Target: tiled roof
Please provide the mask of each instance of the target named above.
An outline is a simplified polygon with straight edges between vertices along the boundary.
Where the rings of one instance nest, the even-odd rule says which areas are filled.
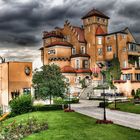
[[[62,38],[64,37],[63,34],[59,33],[55,31],[50,31],[52,32],[44,32],[43,36],[43,40],[45,38],[55,37]]]
[[[53,42],[50,44],[44,47],[50,47],[58,45],[59,46],[63,46],[72,47],[72,44],[69,43],[65,41],[57,41]]]
[[[91,73],[91,70],[89,69],[76,69],[76,73]]]
[[[98,26],[96,31],[96,35],[100,35],[105,34],[105,33],[101,27],[99,26]]]
[[[114,80],[114,83],[126,83],[126,81],[124,80]]]
[[[101,12],[95,9],[93,9],[90,11],[84,16],[81,18],[84,19],[92,16],[96,16],[108,19],[110,18]]]
[[[61,70],[62,73],[75,73],[76,72],[75,69],[70,66],[64,66]]]
[[[84,29],[83,29],[80,27],[73,26],[73,27],[79,36],[79,42],[84,43],[86,42],[84,34]]]
[[[62,73],[91,73],[91,70],[89,69],[76,69],[70,66],[64,66],[61,70]]]
[[[76,55],[71,55],[71,58],[78,57],[91,57],[87,54],[74,54]]]

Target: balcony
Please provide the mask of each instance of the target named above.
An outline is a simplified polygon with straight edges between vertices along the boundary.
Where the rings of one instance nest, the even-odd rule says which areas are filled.
[[[135,43],[130,42],[129,44],[128,42],[128,55],[131,55],[140,56],[140,45]]]

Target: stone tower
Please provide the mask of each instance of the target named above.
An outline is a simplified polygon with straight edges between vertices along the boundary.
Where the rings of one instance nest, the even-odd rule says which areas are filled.
[[[107,34],[108,32],[108,23],[109,17],[105,15],[99,11],[95,9],[92,9],[92,10],[88,12],[85,16],[82,17],[84,30],[85,38],[85,39],[87,42],[87,52],[90,56],[91,57],[90,64],[90,68],[91,68],[95,67],[96,63],[96,61],[101,61],[104,59],[102,58],[97,58],[97,54],[98,50],[101,51],[99,50],[103,51],[103,49],[104,39],[103,34]],[[98,36],[101,35],[103,36]]]

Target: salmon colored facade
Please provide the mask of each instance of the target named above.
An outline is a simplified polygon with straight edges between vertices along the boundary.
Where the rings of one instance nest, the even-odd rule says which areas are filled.
[[[82,18],[83,26],[79,27],[71,25],[69,21],[66,21],[63,28],[56,27],[53,31],[50,32],[44,31],[43,38],[43,46],[44,47],[40,48],[42,61],[44,65],[49,64],[55,64],[59,65],[61,69],[63,74],[67,77],[70,84],[76,86],[78,81],[86,77],[94,82],[96,80],[101,80],[102,77],[100,73],[100,69],[98,68],[97,63],[101,62],[105,64],[107,69],[110,65],[110,61],[115,57],[118,57],[122,71],[122,75],[120,80],[126,81],[128,80],[139,83],[140,79],[140,45],[136,41],[132,34],[128,28],[115,32],[109,33],[108,30],[109,17],[105,15],[101,12],[97,10],[93,9],[84,16]]]
[[[26,94],[31,93],[32,75],[32,63],[30,62],[7,62],[5,63],[1,63],[0,66],[0,84],[0,105],[7,106],[8,106],[9,101],[14,98],[24,93]]]

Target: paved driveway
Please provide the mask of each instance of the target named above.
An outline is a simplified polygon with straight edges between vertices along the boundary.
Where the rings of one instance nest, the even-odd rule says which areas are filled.
[[[108,120],[112,120],[115,124],[117,124],[128,127],[136,129],[139,129],[140,131],[140,115],[138,114],[128,113],[120,111],[110,110],[111,109],[106,109],[107,118]],[[80,102],[81,103],[72,105],[72,107],[75,111],[85,115],[99,119],[103,119],[103,109],[101,108],[96,107],[99,105],[99,101],[87,100],[80,100]]]

